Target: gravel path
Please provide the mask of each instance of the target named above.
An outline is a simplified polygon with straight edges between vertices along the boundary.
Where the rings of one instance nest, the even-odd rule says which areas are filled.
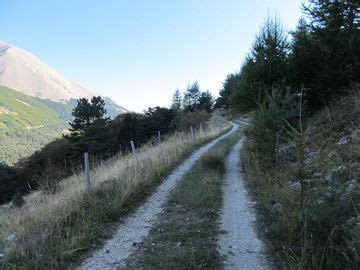
[[[202,147],[196,151],[178,167],[173,172],[157,189],[150,198],[122,223],[119,226],[113,238],[107,241],[102,249],[97,251],[85,261],[82,264],[78,269],[115,269],[123,265],[124,261],[135,249],[134,243],[140,243],[148,234],[152,226],[156,221],[157,216],[161,213],[163,206],[166,202],[169,194],[175,187],[179,181],[201,156],[221,140],[223,139],[232,133],[238,128],[237,124],[233,123],[233,127],[230,131]]]
[[[220,218],[221,226],[221,230],[227,232],[219,236],[218,242],[221,254],[227,255],[224,263],[225,269],[270,269],[265,257],[263,250],[263,243],[257,237],[255,231],[255,216],[253,208],[254,203],[251,200],[245,187],[240,170],[240,152],[243,142],[242,138],[234,147],[227,160],[227,170],[223,187],[223,209]]]

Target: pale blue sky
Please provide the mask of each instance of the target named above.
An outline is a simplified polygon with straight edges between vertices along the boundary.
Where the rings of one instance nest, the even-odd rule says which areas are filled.
[[[64,75],[91,90],[110,97],[123,106],[131,110],[140,111],[150,106],[161,105],[168,106],[173,92],[177,88],[184,90],[188,83],[198,81],[202,90],[209,90],[217,94],[227,74],[238,70],[267,14],[278,14],[287,30],[294,29],[301,15],[300,4],[304,1],[296,0],[254,0],[250,1],[232,0],[126,0],[0,0],[0,22],[1,28],[0,39],[30,51],[46,63]]]

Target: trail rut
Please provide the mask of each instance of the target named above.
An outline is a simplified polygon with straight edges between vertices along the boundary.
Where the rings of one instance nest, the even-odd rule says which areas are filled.
[[[242,138],[234,147],[227,160],[225,181],[223,187],[223,206],[220,218],[220,229],[227,232],[220,235],[218,241],[219,247],[221,254],[226,255],[224,266],[225,269],[270,269],[269,265],[264,254],[264,249],[262,241],[260,241],[255,232],[255,214],[253,208],[254,203],[251,200],[243,182],[243,177],[240,171],[240,152],[243,142]]]
[[[124,261],[135,249],[134,243],[140,243],[149,233],[153,224],[157,221],[157,216],[161,213],[163,206],[166,202],[170,193],[185,174],[205,152],[209,150],[219,142],[232,133],[238,128],[237,124],[233,123],[233,127],[230,131],[207,144],[197,150],[177,168],[173,172],[156,190],[150,198],[122,223],[119,226],[113,238],[107,241],[103,248],[93,253],[91,257],[84,261],[78,269],[115,269],[123,265]]]

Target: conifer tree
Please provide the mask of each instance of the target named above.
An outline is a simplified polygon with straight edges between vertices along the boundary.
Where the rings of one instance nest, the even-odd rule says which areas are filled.
[[[181,91],[180,93],[179,89],[176,89],[174,93],[172,98],[171,109],[172,109],[176,112],[180,111],[182,108],[182,100]]]
[[[84,132],[88,129],[95,126],[100,127],[105,125],[109,118],[105,117],[106,112],[105,105],[105,101],[99,96],[93,96],[90,102],[85,98],[81,98],[77,100],[77,104],[73,110],[71,115],[75,118],[70,124],[72,132]]]
[[[192,111],[196,110],[199,103],[199,101],[201,94],[199,84],[196,82],[187,87],[187,89],[184,95],[183,102],[183,106],[186,111]]]

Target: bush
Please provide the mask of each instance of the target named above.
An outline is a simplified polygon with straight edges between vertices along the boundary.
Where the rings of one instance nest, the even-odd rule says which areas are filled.
[[[174,119],[173,126],[177,129],[181,130],[182,131],[188,131],[191,127],[196,128],[194,127],[199,127],[201,123],[205,123],[211,116],[211,114],[204,111],[190,111],[186,112],[183,112],[179,114],[178,114],[177,118]]]
[[[219,150],[217,151],[211,151],[208,152],[203,155],[200,161],[202,166],[206,169],[211,170],[213,170],[221,174],[221,175],[225,173],[225,164],[224,155],[221,155],[218,151],[221,151]]]
[[[25,204],[25,201],[22,194],[20,192],[16,192],[12,197],[12,201],[13,205],[20,208],[21,207]]]
[[[289,90],[282,94],[278,89],[274,89],[271,96],[267,95],[266,101],[260,106],[258,110],[254,112],[251,122],[251,126],[247,129],[245,133],[247,137],[251,138],[251,143],[247,143],[248,150],[260,164],[263,167],[269,168],[275,164],[276,158],[276,149],[279,143],[279,139],[284,137],[286,132],[285,126],[287,122],[295,125],[297,116],[299,109],[299,103],[295,94],[290,94]]]
[[[360,159],[359,118],[359,93],[341,99],[313,117],[305,119],[303,126],[303,146],[299,148],[294,139],[290,137],[284,138],[279,142],[280,148],[288,149],[279,153],[280,170],[277,166],[263,166],[263,157],[259,154],[260,142],[266,143],[264,137],[260,141],[261,127],[248,129],[243,156],[248,182],[258,201],[257,207],[266,227],[266,235],[279,263],[284,268],[295,269],[359,269],[360,263],[360,219],[359,215],[360,195],[360,186],[358,182],[360,175],[360,167],[356,161]],[[255,126],[271,114],[259,113],[255,122]],[[261,148],[265,153],[273,151],[273,148]],[[300,188],[294,188],[294,182],[301,183]],[[303,162],[298,158],[292,157],[299,157],[298,152],[302,152]],[[262,121],[267,123],[271,120]]]

